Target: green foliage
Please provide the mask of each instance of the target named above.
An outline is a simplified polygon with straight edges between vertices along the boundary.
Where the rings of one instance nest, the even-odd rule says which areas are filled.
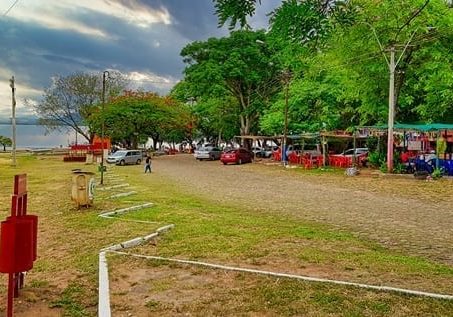
[[[264,31],[236,31],[231,33],[229,37],[218,38],[212,38],[204,42],[194,42],[183,48],[181,53],[187,66],[185,70],[185,81],[191,85],[191,90],[198,93],[193,97],[203,97],[207,100],[212,98],[221,99],[232,96],[237,102],[241,134],[246,135],[257,130],[259,116],[268,105],[270,100],[280,86],[278,63],[272,59],[272,52],[263,44],[266,39]]]
[[[39,122],[49,130],[72,129],[84,137],[87,141],[91,141],[91,127],[88,120],[92,114],[96,111],[102,101],[102,77],[98,75],[87,73],[75,73],[65,77],[61,76],[55,77],[50,87],[46,89],[43,97],[43,101],[35,106],[35,110],[39,117]],[[126,82],[120,73],[111,73],[106,84],[106,99],[117,95],[126,87]],[[80,127],[88,123],[88,131]]]
[[[351,5],[342,1],[330,0],[326,1],[312,0],[299,1],[297,0],[285,0],[279,7],[272,12],[270,21],[271,27],[271,36],[284,39],[288,42],[295,43],[301,46],[305,46],[315,48],[322,46],[322,42],[328,37],[333,27],[335,22],[343,24],[350,23],[353,14],[350,9]]]
[[[10,146],[12,145],[12,141],[9,137],[1,136],[0,137],[0,145],[4,146],[3,147],[3,151],[6,151],[6,146]]]
[[[443,175],[443,171],[439,168],[435,168],[431,175],[432,178],[434,179],[438,179],[442,177]]]
[[[72,283],[63,291],[60,299],[51,303],[50,307],[55,307],[63,309],[63,316],[74,317],[79,317],[90,316],[84,308],[84,306],[82,302],[84,297],[85,290],[82,286],[76,283]]]
[[[369,155],[368,153],[368,164],[372,167],[380,167],[383,165],[384,165],[386,169],[385,156],[382,152],[375,151],[373,152],[370,151]]]
[[[443,122],[453,122],[453,52],[451,44],[453,40],[453,11],[449,9],[451,2],[418,0],[394,0],[384,1],[360,0],[354,1],[284,0],[270,14],[270,31],[257,39],[266,43],[262,47],[266,60],[281,69],[291,69],[293,73],[289,96],[289,132],[294,133],[324,129],[347,129],[353,126],[387,123],[388,113],[389,69],[387,64],[389,56],[388,49],[391,45],[397,45],[396,59],[398,63],[395,74],[396,120],[400,122],[436,121]],[[186,70],[186,79],[197,84],[191,89],[208,99],[229,94],[235,96],[240,106],[241,115],[252,114],[260,123],[242,124],[241,133],[246,126],[252,126],[249,130],[267,134],[280,134],[283,130],[285,95],[281,85],[275,85],[272,92],[260,100],[252,100],[251,107],[244,108],[240,100],[247,100],[248,94],[236,93],[243,87],[250,88],[247,81],[252,71],[245,71],[244,65],[267,68],[262,64],[253,63],[253,58],[241,54],[254,48],[243,44],[239,50],[237,44],[221,45],[223,39],[211,40],[210,44],[199,48],[194,56],[184,55],[189,66]],[[257,1],[215,0],[217,12],[222,25],[230,18],[233,26],[240,22],[242,26],[246,26],[246,16],[254,14]],[[207,61],[198,74],[190,66],[199,65],[201,60]],[[232,32],[231,41],[237,41],[239,37]],[[241,82],[235,81],[238,75],[247,80]],[[403,54],[404,44],[410,42]],[[228,60],[222,56],[230,55]],[[252,95],[261,95],[259,91]]]
[[[235,28],[238,23],[241,28],[248,28],[247,16],[253,16],[257,2],[260,4],[262,0],[214,0],[215,3],[216,13],[219,19],[219,27],[223,26],[230,19],[229,29],[231,30]]]
[[[388,171],[387,165],[385,161],[381,162],[381,163],[379,167],[379,170],[383,173],[387,173]]]
[[[112,99],[105,107],[104,111],[99,110],[90,117],[90,123],[93,127],[94,131],[100,132],[103,120],[105,125],[105,135],[109,136],[114,143],[121,143],[128,147],[136,148],[139,143],[145,143],[150,136],[155,142],[165,140],[172,142],[182,142],[190,132],[190,114],[189,109],[185,106],[168,97],[161,97],[154,93],[136,92],[129,91],[123,95]]]
[[[406,167],[403,163],[399,162],[395,164],[393,169],[393,173],[398,174],[405,174],[407,172]]]

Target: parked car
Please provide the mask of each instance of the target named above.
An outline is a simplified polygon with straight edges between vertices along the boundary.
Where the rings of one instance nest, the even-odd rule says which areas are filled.
[[[142,152],[139,150],[119,150],[109,155],[106,159],[107,163],[120,165],[133,164],[141,164],[142,158]]]
[[[244,163],[251,163],[252,161],[253,154],[247,150],[243,148],[238,148],[240,149],[233,149],[222,153],[220,158],[221,162],[225,165],[229,163],[241,164]]]
[[[355,151],[356,156],[366,156],[368,154],[369,150],[368,148],[356,148]],[[349,150],[345,150],[341,155],[346,156],[351,156],[351,158],[354,154],[354,149],[347,149]]]
[[[266,148],[260,147],[252,147],[252,151],[257,158],[270,158],[272,155],[272,151],[273,151],[271,147],[264,147]]]
[[[211,160],[219,160],[222,152],[221,149],[216,147],[210,146],[206,146],[198,149],[194,151],[194,157],[198,160],[206,159]]]

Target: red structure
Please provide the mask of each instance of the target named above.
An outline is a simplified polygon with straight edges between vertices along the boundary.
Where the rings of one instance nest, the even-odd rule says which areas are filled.
[[[0,272],[9,274],[8,284],[7,317],[13,317],[13,298],[19,297],[19,289],[23,287],[24,281],[24,272],[33,268],[33,263],[37,257],[37,239],[38,217],[33,215],[27,215],[27,178],[26,174],[15,175],[14,182],[14,188],[12,197],[11,216],[7,217],[5,221],[1,222],[0,245]]]
[[[76,144],[71,146],[68,155],[65,156],[63,160],[66,162],[85,162],[86,160],[87,154],[91,154],[95,157],[97,156],[101,156],[102,152],[102,148],[106,149],[110,149],[111,145],[110,138],[105,138],[103,139],[97,136],[93,138],[92,144]]]

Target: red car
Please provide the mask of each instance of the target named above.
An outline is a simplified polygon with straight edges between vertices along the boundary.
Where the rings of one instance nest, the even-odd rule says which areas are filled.
[[[235,149],[227,151],[222,153],[220,158],[221,162],[225,165],[228,163],[234,163],[238,164],[247,163],[251,163],[252,161],[252,157],[253,157],[252,153],[247,150],[243,148],[238,148],[240,149]]]

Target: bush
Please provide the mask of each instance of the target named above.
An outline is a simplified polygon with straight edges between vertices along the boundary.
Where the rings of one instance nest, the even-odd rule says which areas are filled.
[[[434,179],[438,179],[442,177],[443,173],[441,169],[437,168],[432,172],[431,177]]]
[[[384,155],[381,153],[376,151],[374,152],[369,153],[368,158],[368,164],[373,167],[379,167],[384,163],[385,163]]]

